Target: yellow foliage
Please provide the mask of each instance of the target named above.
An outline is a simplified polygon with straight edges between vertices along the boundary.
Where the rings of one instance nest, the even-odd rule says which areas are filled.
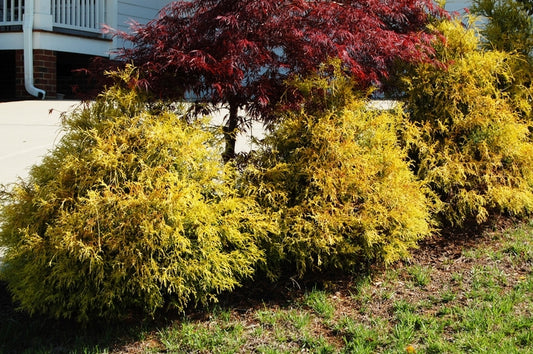
[[[257,246],[256,238],[270,229],[270,221],[260,213],[254,201],[238,195],[235,186],[236,173],[230,165],[224,167],[215,137],[200,125],[188,125],[176,114],[159,107],[154,111],[136,91],[115,86],[102,94],[96,101],[73,112],[64,118],[65,135],[58,146],[45,157],[42,163],[33,167],[29,179],[4,192],[7,197],[1,209],[0,245],[7,247],[1,277],[6,280],[15,299],[28,311],[86,321],[96,316],[110,318],[126,316],[133,307],[152,313],[165,305],[182,309],[187,305],[215,300],[217,294],[237,287],[240,280],[253,274],[257,262],[264,258]],[[131,76],[126,71],[125,80]]]
[[[353,269],[355,265],[374,260],[389,263],[408,255],[408,250],[432,231],[430,205],[425,197],[423,184],[416,181],[406,162],[406,152],[399,146],[397,133],[401,127],[404,117],[400,109],[393,111],[380,111],[368,108],[366,99],[358,98],[353,90],[353,85],[338,69],[332,77],[328,73],[292,82],[305,96],[305,102],[301,110],[282,112],[278,126],[265,140],[261,149],[253,158],[253,164],[246,172],[248,190],[269,213],[278,215],[280,232],[265,240],[268,272],[275,277],[283,266],[294,266],[300,275],[309,270],[333,268]]]
[[[533,145],[530,139],[530,123],[525,114],[531,110],[531,103],[505,90],[514,81],[512,64],[515,60],[513,54],[496,51],[484,51],[479,49],[479,42],[473,30],[466,28],[457,20],[440,22],[439,29],[447,40],[436,45],[438,57],[447,65],[445,69],[428,64],[418,66],[413,75],[405,80],[409,83],[407,108],[418,130],[416,138],[411,143],[411,153],[418,176],[429,184],[437,197],[441,200],[443,208],[441,215],[444,222],[460,226],[472,220],[478,223],[486,222],[492,213],[504,212],[516,215],[526,215],[533,210]]]

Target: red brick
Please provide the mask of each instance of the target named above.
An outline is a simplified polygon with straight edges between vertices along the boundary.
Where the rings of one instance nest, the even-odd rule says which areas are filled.
[[[55,98],[57,94],[56,59],[55,51],[43,50],[34,50],[33,54],[34,74],[35,86],[46,91],[47,98]],[[15,52],[16,68],[16,93],[19,98],[31,98],[24,88],[24,57],[22,49]]]

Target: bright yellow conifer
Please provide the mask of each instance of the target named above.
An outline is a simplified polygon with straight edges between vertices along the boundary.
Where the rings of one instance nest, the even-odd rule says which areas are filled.
[[[531,111],[531,103],[505,90],[514,83],[512,64],[516,62],[513,54],[497,51],[480,50],[479,40],[473,28],[466,28],[458,21],[442,21],[437,28],[444,34],[445,40],[436,44],[437,54],[445,68],[424,64],[417,67],[413,75],[407,79],[409,85],[407,110],[418,131],[418,136],[412,145],[411,156],[416,162],[415,167],[417,175],[429,185],[442,204],[441,218],[444,223],[462,226],[469,222],[482,223],[488,220],[491,214],[504,213],[521,216],[530,214],[533,209],[533,146],[530,136],[530,120],[522,113]]]
[[[424,187],[415,178],[409,169],[406,153],[399,143],[398,133],[401,129],[404,116],[401,110],[385,111],[369,108],[367,100],[354,92],[354,85],[337,66],[335,74],[326,71],[307,79],[297,80],[292,84],[304,94],[304,103],[301,109],[282,112],[279,124],[263,143],[262,149],[254,156],[252,165],[247,172],[248,187],[266,210],[279,216],[280,233],[270,235],[264,244],[267,254],[267,268],[275,277],[281,269],[286,271],[293,266],[301,276],[304,272],[334,268],[349,270],[368,261],[392,262],[407,255],[410,248],[416,247],[417,242],[432,231],[430,206],[424,194]]]
[[[64,118],[65,135],[57,147],[47,155],[42,163],[33,167],[29,178],[5,192],[1,213],[2,229],[0,235],[0,245],[8,247],[1,273],[16,301],[29,312],[86,321],[95,317],[113,318],[127,316],[130,309],[140,309],[149,313],[166,306],[182,309],[186,306],[215,300],[220,292],[234,289],[243,278],[251,277],[255,270],[255,264],[264,257],[256,244],[256,237],[269,229],[269,222],[258,210],[253,200],[240,197],[234,188],[235,174],[231,166],[224,166],[213,135],[197,125],[189,125],[169,110],[155,105],[148,105],[138,92],[117,85],[107,90],[92,104],[84,106]],[[130,69],[120,74],[126,82],[131,80]]]

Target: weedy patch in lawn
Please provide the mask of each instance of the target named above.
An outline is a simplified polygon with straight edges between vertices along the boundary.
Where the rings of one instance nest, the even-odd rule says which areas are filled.
[[[409,273],[412,278],[413,283],[417,286],[422,287],[426,286],[431,280],[431,268],[418,265],[414,265],[407,268],[408,273]]]

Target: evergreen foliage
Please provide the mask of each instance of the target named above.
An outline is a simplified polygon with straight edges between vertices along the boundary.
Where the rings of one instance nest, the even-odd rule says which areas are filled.
[[[93,318],[118,318],[127,316],[130,309],[141,310],[151,314],[161,307],[182,308],[215,300],[218,293],[235,288],[243,278],[250,277],[263,254],[256,245],[256,236],[269,228],[269,222],[259,213],[253,200],[238,196],[234,185],[235,171],[221,162],[218,140],[203,127],[188,124],[170,110],[158,105],[147,106],[143,97],[135,90],[117,85],[103,92],[94,103],[83,106],[65,117],[63,123],[65,134],[56,148],[45,157],[42,163],[32,168],[29,178],[4,191],[1,218],[0,245],[8,248],[0,274],[23,309],[60,318],[73,318],[83,322]],[[129,68],[119,75],[130,85],[135,79]]]
[[[490,48],[509,52],[516,51],[527,57],[533,56],[533,0],[472,0],[472,5],[471,9],[473,13],[484,17],[485,23],[481,31],[485,41],[485,45]]]
[[[512,70],[514,80],[498,87],[513,96],[515,106],[531,118],[531,103],[533,99],[531,84],[533,80],[533,0],[473,0],[471,9],[473,13],[480,16],[482,25],[480,32],[482,36],[481,44],[487,49],[492,49],[515,53],[508,60]]]
[[[419,65],[411,77],[405,80],[410,84],[408,91],[408,107],[412,119],[417,126],[418,136],[412,146],[412,156],[416,163],[416,172],[420,179],[426,181],[442,204],[442,222],[462,227],[472,220],[483,224],[493,213],[508,213],[514,215],[527,215],[533,209],[533,145],[530,139],[530,125],[523,112],[531,112],[531,102],[501,88],[512,86],[514,81],[512,64],[516,58],[507,52],[479,50],[479,40],[473,28],[465,28],[458,20],[441,22],[437,29],[443,33],[445,40],[436,44],[437,56],[447,67],[443,68],[428,64]]]
[[[248,189],[265,209],[277,217],[280,232],[266,239],[264,246],[267,256],[267,270],[275,277],[282,266],[285,271],[294,266],[300,276],[309,271],[332,269],[353,270],[355,266],[374,261],[389,263],[408,255],[408,249],[416,246],[417,241],[432,232],[430,205],[425,197],[423,185],[415,180],[406,161],[406,151],[399,146],[397,132],[401,129],[404,116],[400,109],[393,111],[382,111],[369,108],[367,99],[354,93],[354,81],[345,77],[338,65],[333,76],[327,69],[307,79],[298,79],[291,83],[303,94],[304,102],[300,109],[282,112],[279,125],[264,139],[261,149],[252,157],[252,165],[245,173]]]

